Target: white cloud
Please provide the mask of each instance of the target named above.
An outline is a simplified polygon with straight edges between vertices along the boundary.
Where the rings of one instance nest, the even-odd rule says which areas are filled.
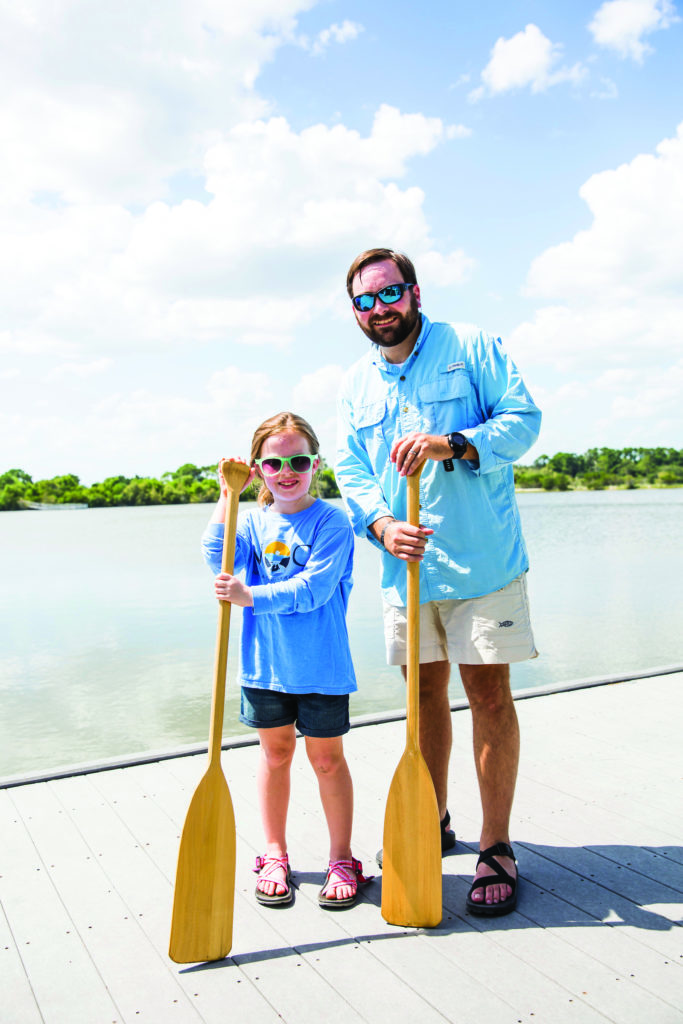
[[[599,99],[615,99],[619,97],[618,89],[614,81],[606,77],[602,77],[600,80],[600,87],[591,92],[591,97]]]
[[[491,52],[491,59],[481,74],[482,85],[469,94],[470,101],[475,102],[487,95],[494,95],[515,89],[530,87],[532,92],[541,92],[556,84],[568,81],[576,84],[585,77],[586,69],[579,63],[569,67],[557,67],[562,51],[561,45],[552,43],[535,24],[528,24],[525,29],[508,39],[501,37],[497,40]]]
[[[2,157],[0,164],[0,350],[12,358],[1,377],[12,402],[0,403],[0,441],[9,462],[46,475],[69,469],[98,478],[109,472],[157,472],[185,461],[210,460],[220,437],[245,447],[260,419],[291,401],[311,417],[327,453],[333,449],[335,367],[321,368],[317,339],[330,350],[347,329],[361,353],[364,339],[354,326],[343,286],[344,270],[355,253],[378,242],[410,251],[426,278],[448,285],[465,281],[473,263],[462,250],[437,254],[421,189],[405,180],[416,159],[470,134],[468,127],[382,104],[366,132],[331,121],[295,128],[254,91],[259,73],[282,45],[299,46],[297,18],[317,0],[260,0],[241,6],[210,0],[174,0],[171,11],[125,0],[113,6],[101,0],[0,0],[0,36],[5,42],[0,70]],[[319,36],[318,46],[342,45],[359,37],[362,25],[340,21]],[[341,362],[352,354],[351,343],[338,346]],[[290,383],[297,370],[306,377],[293,391]],[[305,60],[313,78],[319,65]]]
[[[355,39],[364,31],[364,26],[358,23],[346,20],[340,24],[334,23],[328,28],[321,31],[317,36],[311,46],[311,53],[314,55],[320,55],[333,43],[342,44]]]
[[[224,5],[214,0],[176,0],[171,13],[164,7],[124,0],[115,5],[89,0],[26,0],[0,6],[0,35],[12,43],[4,47],[0,73],[3,102],[0,113],[3,159],[0,171],[0,203],[29,198],[41,190],[70,201],[109,201],[144,204],[169,193],[169,178],[181,171],[198,173],[207,141],[218,129],[267,112],[267,106],[253,91],[255,79],[280,46],[293,40],[297,14],[313,6],[316,0],[261,0],[257,3]]]
[[[549,366],[559,373],[591,377],[614,383],[617,377],[606,372],[618,370],[638,371],[637,382],[622,374],[620,385],[633,387],[633,398],[640,394],[647,379],[650,395],[659,394],[653,380],[655,371],[666,390],[669,412],[674,413],[673,393],[666,382],[671,367],[678,366],[683,336],[683,123],[674,137],[660,142],[654,154],[642,154],[619,168],[593,175],[579,191],[594,217],[589,228],[576,234],[572,240],[544,251],[531,265],[526,283],[529,296],[552,301],[540,307],[531,321],[522,324],[510,335],[510,347],[528,364]]]
[[[418,279],[422,285],[429,284],[440,287],[463,283],[470,275],[476,266],[476,261],[465,254],[463,250],[456,250],[445,255],[434,251],[427,252],[414,261],[418,272]]]
[[[345,369],[339,364],[331,364],[319,368],[309,373],[305,373],[294,387],[292,391],[292,399],[295,404],[300,405],[312,402],[324,405],[335,404],[338,387]]]
[[[585,379],[549,386],[536,386],[532,373],[524,373],[535,400],[544,411],[541,438],[523,460],[526,465],[543,453],[552,454],[558,451],[582,452],[597,445],[620,448],[631,445],[638,447],[656,447],[666,443],[676,447],[681,434],[680,396],[683,391],[683,360],[679,359],[665,367],[645,366],[637,370],[619,369],[587,375]]]
[[[679,21],[674,4],[669,0],[607,0],[596,12],[588,27],[596,43],[604,47],[615,50],[623,59],[629,57],[641,63],[646,55],[652,52],[652,48],[645,42],[643,37],[657,31],[669,28],[673,23]]]
[[[369,136],[340,125],[315,124],[296,133],[284,118],[241,122],[206,150],[204,165],[208,201],[154,202],[137,214],[109,203],[74,203],[46,209],[30,203],[18,204],[5,216],[0,251],[0,290],[8,332],[3,347],[23,350],[29,338],[72,359],[75,345],[87,353],[94,344],[116,348],[173,344],[224,338],[241,344],[288,344],[294,329],[312,318],[311,295],[320,290],[323,303],[331,304],[329,277],[341,288],[339,270],[369,237],[380,237],[423,258],[428,269],[445,282],[461,280],[471,263],[461,251],[444,257],[434,252],[423,210],[424,194],[416,187],[401,189],[397,183],[413,158],[427,154],[448,139],[452,129],[441,121],[384,105],[377,110]],[[309,263],[314,250],[316,271],[312,276]],[[307,289],[299,287],[304,274]]]
[[[109,358],[103,357],[98,359],[87,362],[71,362],[62,364],[52,368],[46,376],[46,379],[53,381],[73,377],[82,379],[100,375],[105,372],[113,366],[113,360]]]

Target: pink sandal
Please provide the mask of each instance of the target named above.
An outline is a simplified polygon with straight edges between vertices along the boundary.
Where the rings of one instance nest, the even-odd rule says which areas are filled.
[[[254,870],[259,876],[259,881],[273,881],[276,886],[285,888],[284,893],[267,894],[260,889],[258,883],[255,890],[256,900],[263,905],[281,905],[290,903],[294,897],[290,885],[291,877],[291,870],[287,854],[281,857],[274,857],[267,855],[256,857]],[[275,876],[283,869],[285,873],[285,882]]]
[[[350,860],[339,860],[329,863],[329,867],[326,875],[325,882],[318,895],[318,901],[320,906],[330,909],[348,907],[354,904],[357,898],[358,885],[367,883],[372,880],[375,876],[364,876],[361,862],[352,857]],[[352,895],[345,898],[337,898],[337,888],[350,886],[354,889]],[[331,881],[333,875],[337,876],[337,880]],[[335,895],[327,895],[331,890]]]

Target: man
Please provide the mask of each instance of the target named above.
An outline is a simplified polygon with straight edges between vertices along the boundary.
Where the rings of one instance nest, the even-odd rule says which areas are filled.
[[[508,834],[519,756],[519,730],[509,682],[509,663],[537,656],[529,620],[525,579],[528,563],[515,496],[512,464],[528,450],[538,435],[541,415],[498,339],[476,329],[431,322],[421,312],[421,296],[413,265],[406,256],[388,249],[371,249],[358,256],[347,273],[347,288],[359,326],[374,345],[345,375],[339,393],[339,443],[335,473],[356,533],[382,548],[382,587],[388,664],[406,665],[406,561],[420,561],[420,744],[435,787],[441,822],[442,852],[456,844],[447,809],[447,779],[451,742],[451,725],[448,692],[450,662],[456,661],[473,716],[474,753],[483,813],[479,862],[466,904],[472,913],[494,915],[510,912],[517,902],[517,870]],[[407,524],[405,480],[422,464],[419,528]]]

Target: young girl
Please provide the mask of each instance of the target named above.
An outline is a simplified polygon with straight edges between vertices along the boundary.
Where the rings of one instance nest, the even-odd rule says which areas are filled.
[[[330,837],[329,869],[318,899],[321,906],[337,908],[351,905],[364,878],[361,863],[351,855],[351,837],[353,802],[352,782],[344,755],[342,737],[349,729],[349,693],[356,689],[345,618],[352,582],[353,534],[345,512],[309,494],[312,478],[319,465],[317,436],[306,420],[285,411],[265,421],[254,433],[251,450],[251,470],[244,487],[257,475],[263,481],[256,509],[240,516],[237,527],[235,570],[245,569],[245,581],[220,572],[227,492],[222,481],[222,494],[202,539],[204,557],[216,575],[215,596],[244,608],[240,649],[241,721],[259,731],[258,793],[267,852],[256,859],[256,900],[268,906],[292,901],[291,876],[285,831],[290,789],[290,768],[296,744],[295,724],[304,736],[308,756],[316,775]]]

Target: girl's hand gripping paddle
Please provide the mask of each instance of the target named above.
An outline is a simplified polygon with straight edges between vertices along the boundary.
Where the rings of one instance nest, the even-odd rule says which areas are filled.
[[[442,870],[439,813],[432,779],[420,750],[419,739],[419,562],[407,562],[407,731],[406,748],[393,777],[387,800],[384,823],[381,914],[388,923],[404,926],[435,927],[442,920]],[[419,525],[419,480],[421,469],[407,477],[408,495],[408,521],[413,525]]]
[[[169,955],[177,963],[191,963],[223,959],[231,950],[234,896],[236,839],[234,815],[230,793],[221,766],[221,749],[231,604],[220,601],[219,608],[210,728],[208,767],[195,792],[188,810],[181,837],[175,886]],[[228,491],[221,571],[232,574],[234,569],[235,542],[239,495],[249,474],[249,467],[243,463],[223,462],[222,471]]]

